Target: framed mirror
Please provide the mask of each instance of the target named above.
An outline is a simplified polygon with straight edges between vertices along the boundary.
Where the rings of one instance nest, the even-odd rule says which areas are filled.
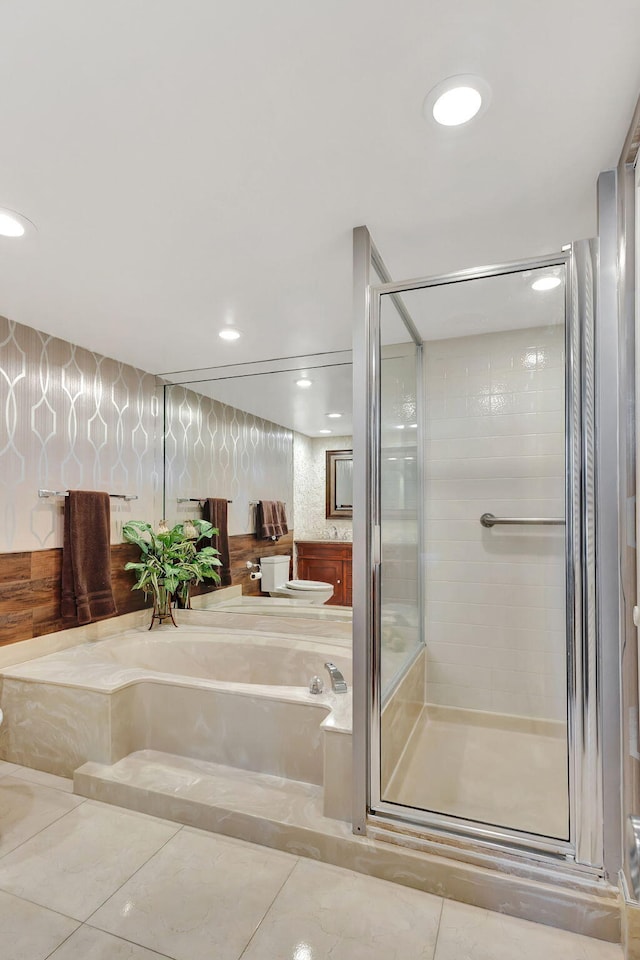
[[[326,455],[326,518],[352,518],[353,484],[353,450],[327,450]]]

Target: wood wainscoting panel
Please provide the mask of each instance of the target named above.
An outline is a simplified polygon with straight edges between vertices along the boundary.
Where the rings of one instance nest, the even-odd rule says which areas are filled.
[[[3,645],[23,640],[29,639],[34,635],[33,630],[33,621],[32,614],[29,610],[28,612],[4,614],[0,615],[0,645]]]
[[[62,559],[62,548],[53,548],[25,554],[0,554],[0,646],[69,628],[69,622],[62,619],[60,614]],[[130,544],[118,544],[111,547],[111,575],[116,606],[119,614],[128,613],[148,605],[142,593],[131,589],[136,577],[123,569],[125,562],[138,558],[138,549]],[[25,557],[28,558],[28,577],[25,577]],[[8,579],[10,569],[15,571],[15,579]]]
[[[0,584],[11,582],[22,581],[31,579],[31,554],[27,552],[20,553],[0,554]]]
[[[69,628],[69,623],[60,617],[62,558],[62,548],[54,548],[31,552],[0,554],[0,646]],[[257,563],[260,557],[284,554],[293,556],[293,531],[277,541],[258,540],[254,534],[230,536],[230,565],[233,585],[241,585],[244,594],[257,596],[261,594],[260,581],[252,581],[246,565],[247,560]],[[139,549],[132,544],[124,543],[111,545],[111,579],[118,614],[126,614],[152,605],[142,592],[131,590],[136,577],[133,572],[124,570],[125,563],[139,559]],[[209,592],[217,588],[202,584],[193,594]]]
[[[31,553],[31,579],[38,579],[50,577],[61,579],[62,569],[62,550],[59,548],[55,549],[47,549]]]

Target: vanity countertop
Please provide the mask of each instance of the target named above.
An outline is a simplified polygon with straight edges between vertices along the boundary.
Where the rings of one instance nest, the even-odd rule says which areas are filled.
[[[295,538],[294,543],[310,543],[333,544],[352,544],[352,540],[342,539],[312,537],[314,538]]]

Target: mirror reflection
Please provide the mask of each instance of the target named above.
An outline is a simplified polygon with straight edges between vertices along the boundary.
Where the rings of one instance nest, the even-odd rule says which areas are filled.
[[[164,514],[169,524],[215,513],[219,534],[212,544],[228,557],[231,591],[216,597],[217,589],[194,599],[194,607],[220,602],[234,610],[276,616],[308,617],[312,619],[351,621],[352,465],[352,368],[350,351],[166,375],[165,398],[164,462]],[[331,484],[335,510],[327,511],[326,464],[330,451],[340,450]]]
[[[326,518],[352,517],[353,507],[353,450],[328,450],[326,456]]]

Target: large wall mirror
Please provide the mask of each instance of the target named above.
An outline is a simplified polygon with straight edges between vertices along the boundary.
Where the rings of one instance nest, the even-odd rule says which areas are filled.
[[[296,576],[298,542],[325,540],[348,542],[352,540],[352,360],[350,351],[238,364],[164,374],[164,515],[169,525],[202,516],[206,498],[226,498],[230,564],[233,585],[242,585],[243,593],[260,594],[260,583],[251,580],[246,564],[275,553],[292,556],[292,574]],[[261,500],[278,500],[285,504],[288,533],[272,544],[259,536],[255,504]],[[333,473],[333,489],[338,510],[326,514],[325,466],[328,452],[339,450],[343,456]]]

